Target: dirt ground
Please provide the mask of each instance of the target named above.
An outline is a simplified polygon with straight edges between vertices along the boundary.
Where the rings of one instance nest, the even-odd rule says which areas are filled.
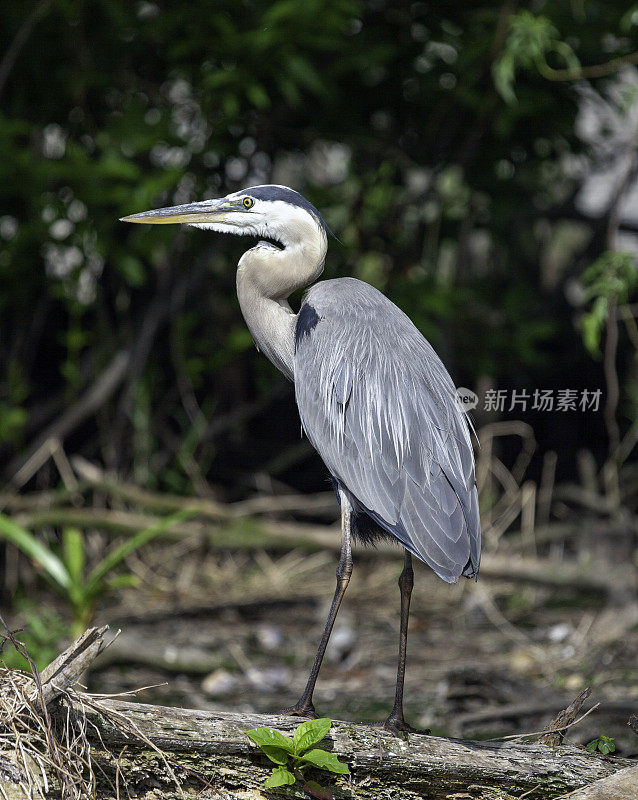
[[[482,580],[447,586],[422,564],[416,564],[409,636],[405,710],[410,723],[438,734],[476,738],[486,738],[539,731],[586,686],[592,687],[591,702],[601,705],[569,731],[566,740],[581,745],[603,734],[615,738],[618,755],[638,757],[638,736],[626,725],[630,715],[638,713],[638,616],[634,600],[620,606],[607,606],[603,597],[588,593]],[[212,710],[272,712],[296,701],[304,686],[334,588],[335,555],[329,553],[229,554],[207,553],[195,540],[174,545],[162,544],[128,562],[141,581],[136,589],[120,593],[115,604],[101,610],[96,620],[122,632],[90,675],[90,690],[114,694],[154,685],[137,694],[138,700]],[[373,553],[356,559],[354,571],[318,682],[314,700],[318,713],[340,720],[373,721],[386,717],[393,703],[399,616],[398,576],[402,562],[399,550],[396,559]]]

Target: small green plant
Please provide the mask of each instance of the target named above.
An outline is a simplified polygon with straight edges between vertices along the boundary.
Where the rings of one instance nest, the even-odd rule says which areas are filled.
[[[257,744],[268,758],[276,765],[263,785],[270,789],[295,784],[297,780],[305,780],[304,771],[311,767],[338,774],[349,774],[349,769],[347,765],[339,761],[335,754],[315,747],[326,736],[332,724],[327,717],[314,720],[310,720],[299,725],[291,738],[271,728],[257,728],[246,732],[247,736]],[[314,781],[305,781],[303,788],[306,793],[320,800],[332,800],[332,792]]]
[[[92,569],[87,572],[86,565],[85,538],[82,532],[74,528],[63,529],[60,554],[4,514],[0,514],[0,536],[14,545],[40,568],[51,585],[64,596],[71,607],[73,616],[72,634],[76,636],[82,633],[92,619],[98,599],[113,589],[134,584],[135,576],[113,573],[129,555],[175,524],[195,515],[197,510],[185,509],[157,522],[136,534],[114,548]]]
[[[586,744],[586,749],[592,752],[598,751],[602,754],[607,755],[616,751],[615,742],[614,738],[602,735]]]

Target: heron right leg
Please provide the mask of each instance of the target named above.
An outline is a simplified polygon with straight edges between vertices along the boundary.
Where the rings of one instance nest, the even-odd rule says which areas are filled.
[[[351,548],[351,532],[352,510],[350,503],[342,491],[340,491],[342,536],[340,559],[336,570],[337,583],[330,610],[307,683],[302,695],[295,705],[284,709],[280,713],[288,715],[310,717],[317,717],[312,698],[316,682],[331,632],[342,600],[349,582],[353,567]]]
[[[398,580],[401,596],[401,607],[400,630],[399,652],[394,706],[390,715],[382,727],[396,735],[401,736],[407,733],[417,733],[428,734],[430,730],[417,730],[405,722],[403,711],[403,699],[405,672],[410,601],[414,580],[411,553],[406,548],[404,568]]]

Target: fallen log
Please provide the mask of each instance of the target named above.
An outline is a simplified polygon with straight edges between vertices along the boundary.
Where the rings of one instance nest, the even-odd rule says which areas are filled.
[[[270,796],[262,784],[273,766],[245,734],[254,727],[269,727],[290,735],[301,720],[282,716],[211,712],[148,705],[83,693],[71,685],[101,648],[105,629],[88,631],[54,662],[46,682],[56,686],[46,699],[50,707],[44,713],[22,699],[28,696],[28,676],[21,672],[17,698],[20,717],[14,714],[11,725],[5,725],[0,715],[0,795],[11,798],[23,798],[22,787],[30,788],[31,796],[43,796],[42,784],[59,789],[58,795],[72,797],[88,795],[103,800],[123,796],[148,800],[160,796],[166,800],[203,792],[207,798],[257,800]],[[418,735],[402,740],[371,726],[335,721],[320,747],[334,753],[351,768],[348,776],[319,773],[307,776],[329,784],[335,798],[366,800],[373,798],[448,800],[510,800],[528,793],[550,800],[620,774],[624,785],[635,776],[625,769],[636,764],[626,759],[604,757],[574,746],[473,741]],[[0,691],[6,702],[11,699],[15,670],[3,670]],[[288,798],[308,797],[297,786],[286,789]],[[42,682],[34,671],[33,683]],[[74,756],[76,771],[69,770]]]
[[[603,758],[573,746],[470,741],[412,734],[407,742],[373,727],[336,721],[322,744],[350,766],[351,776],[329,776],[336,797],[364,800],[371,798],[433,799],[454,797],[502,800],[536,789],[536,796],[548,800],[608,777],[633,763],[627,760]],[[267,797],[260,791],[272,766],[244,732],[255,727],[270,727],[290,736],[300,720],[288,717],[251,714],[214,713],[105,699],[99,709],[87,709],[88,729],[100,732],[93,741],[93,761],[106,771],[112,773],[118,760],[113,756],[127,747],[118,769],[131,797],[143,797],[161,784],[163,798],[178,797],[178,788],[163,771],[160,750],[169,762],[182,790],[196,791],[213,785],[219,793],[212,797]],[[112,721],[122,716],[141,736],[136,740]],[[326,782],[325,773],[316,773],[317,780]],[[304,797],[301,790],[288,796]]]
[[[563,796],[558,800],[635,800],[638,795],[638,766],[633,766],[619,771],[608,777]]]

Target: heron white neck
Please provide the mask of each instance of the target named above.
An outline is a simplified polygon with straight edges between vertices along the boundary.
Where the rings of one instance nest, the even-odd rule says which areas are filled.
[[[287,300],[291,293],[307,286],[322,273],[327,247],[327,238],[324,230],[312,220],[307,223],[296,228],[294,238],[282,242],[283,250],[262,242],[245,253],[239,261],[237,276],[237,292],[242,313],[257,347],[289,380],[294,380],[294,334],[296,317]]]

